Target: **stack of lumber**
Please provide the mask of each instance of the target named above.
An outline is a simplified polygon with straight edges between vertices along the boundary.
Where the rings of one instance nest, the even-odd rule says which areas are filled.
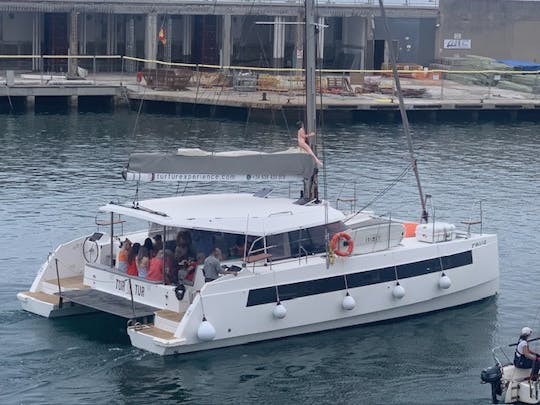
[[[540,79],[536,73],[525,73],[517,71],[511,66],[491,58],[474,55],[468,55],[460,57],[448,57],[442,58],[435,63],[430,65],[430,69],[438,69],[451,71],[445,75],[445,78],[466,85],[493,86],[501,88],[523,92],[534,93],[538,91],[540,84]]]

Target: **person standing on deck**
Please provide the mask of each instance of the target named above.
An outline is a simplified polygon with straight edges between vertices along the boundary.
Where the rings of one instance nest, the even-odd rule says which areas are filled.
[[[220,274],[232,274],[237,275],[237,272],[233,271],[229,271],[222,267],[220,262],[221,256],[221,250],[218,248],[214,248],[211,255],[207,257],[204,261],[203,271],[205,278],[205,282],[208,282],[216,280]]]
[[[312,150],[308,142],[309,138],[315,136],[314,132],[309,133],[309,134],[305,132],[304,124],[301,120],[296,123],[298,129],[297,136],[298,146],[304,150],[312,156],[317,166],[323,166],[322,162],[320,161]]]

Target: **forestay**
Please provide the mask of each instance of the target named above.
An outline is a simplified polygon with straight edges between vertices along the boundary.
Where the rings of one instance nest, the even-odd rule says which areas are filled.
[[[315,168],[313,160],[309,155],[298,148],[290,148],[284,151],[269,153],[250,151],[237,151],[213,153],[204,151],[200,149],[178,149],[176,153],[135,153],[131,154],[127,165],[123,172],[124,179],[142,181],[169,181],[232,182],[257,181],[296,181],[308,179],[312,176]]]

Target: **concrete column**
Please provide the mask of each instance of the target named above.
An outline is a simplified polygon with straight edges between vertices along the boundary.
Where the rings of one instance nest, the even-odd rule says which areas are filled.
[[[182,18],[182,54],[183,62],[189,63],[191,61],[192,45],[192,28],[193,20],[192,16],[188,15],[184,15]]]
[[[33,14],[32,29],[32,55],[36,56],[42,54],[41,42],[43,34],[43,13],[37,12]],[[42,71],[43,67],[42,59],[34,58],[32,61],[32,67],[33,71]]]
[[[283,67],[284,63],[285,47],[285,30],[284,17],[276,16],[274,17],[273,46],[273,66],[277,68]]]
[[[77,25],[78,17],[78,13],[74,11],[70,13],[70,25],[69,42],[69,46],[68,55],[77,55],[78,51],[78,23]],[[77,70],[78,62],[77,58],[70,58],[68,61],[68,77],[73,77],[77,76]]]
[[[117,47],[116,22],[116,16],[113,14],[108,14],[106,23],[107,29],[107,46],[106,55],[115,55],[117,52]]]
[[[370,70],[374,69],[374,37],[375,23],[374,16],[372,15],[365,18],[365,38],[366,38],[364,51],[363,54],[363,58],[362,69]]]
[[[126,22],[126,33],[125,35],[126,39],[125,48],[125,52],[126,56],[135,57],[136,55],[135,29],[135,17],[132,15],[128,15]],[[136,61],[127,60],[125,65],[126,71],[132,73],[136,71]]]
[[[167,62],[171,62],[172,58],[172,19],[170,16],[166,16],[165,19],[164,27],[165,31],[166,42],[164,46],[164,60]]]
[[[232,15],[223,15],[222,34],[222,38],[221,59],[220,63],[222,67],[227,67],[231,65],[232,45]]]
[[[303,41],[304,31],[304,22],[302,17],[298,17],[297,20],[295,38],[295,51],[293,57],[293,68],[303,68],[303,47],[304,39]]]
[[[323,17],[319,17],[318,20],[318,26],[317,49],[317,65],[318,67],[322,67],[323,63],[324,53],[324,47],[325,29],[324,24],[325,26],[325,18]]]
[[[78,53],[81,55],[86,55],[87,51],[87,23],[86,18],[87,14],[85,13],[80,13],[79,16],[78,25],[79,31],[78,36],[79,34],[79,46]]]
[[[152,60],[156,60],[157,54],[157,44],[158,40],[157,37],[158,33],[157,28],[157,14],[153,13],[146,15],[145,26],[146,24],[145,35],[145,51],[144,55],[145,59]],[[145,66],[150,69],[156,69],[156,62],[146,62]]]

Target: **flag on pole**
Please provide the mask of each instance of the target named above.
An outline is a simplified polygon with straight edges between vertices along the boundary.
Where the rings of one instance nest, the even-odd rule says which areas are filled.
[[[163,27],[161,27],[159,32],[158,37],[159,41],[164,45],[166,44],[166,38],[165,31]]]

